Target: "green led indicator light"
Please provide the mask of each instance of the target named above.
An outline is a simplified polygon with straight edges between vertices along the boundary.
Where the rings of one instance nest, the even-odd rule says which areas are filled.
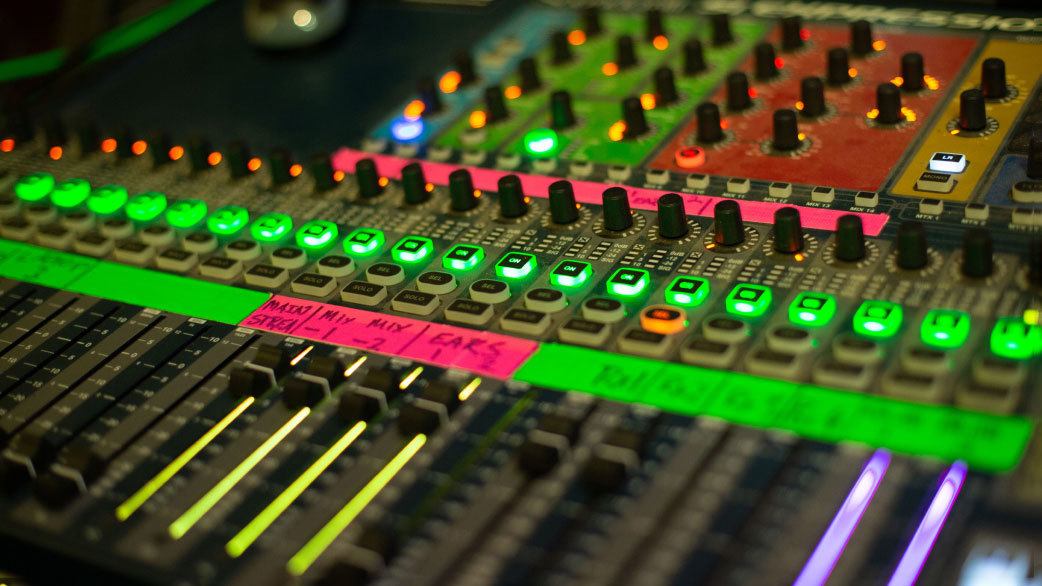
[[[629,298],[638,296],[645,292],[650,284],[650,275],[648,271],[640,269],[626,268],[619,268],[609,278],[607,282],[607,288],[608,292],[616,296]]]
[[[366,256],[377,252],[382,246],[385,240],[383,232],[378,230],[367,228],[358,228],[349,234],[347,238],[344,242],[344,247],[346,252],[357,255]]]
[[[298,245],[302,248],[310,250],[315,250],[322,249],[329,246],[335,241],[339,234],[338,226],[334,223],[327,221],[317,220],[313,220],[304,224],[297,230],[295,238]]]
[[[480,246],[464,244],[457,244],[450,249],[443,257],[442,262],[444,268],[452,269],[462,271],[468,271],[476,267],[481,263],[485,256],[484,250]]]
[[[272,243],[280,241],[289,234],[293,227],[293,222],[291,217],[286,214],[275,212],[271,212],[263,215],[253,222],[250,228],[250,233],[254,240],[264,243]]]
[[[246,208],[239,206],[225,206],[215,211],[207,220],[207,228],[213,233],[217,235],[224,236],[235,234],[245,227],[249,221],[249,214]]]
[[[417,236],[406,236],[397,242],[391,250],[391,256],[395,261],[403,263],[419,263],[429,258],[434,253],[434,244],[432,240],[428,238]]]
[[[89,197],[92,188],[87,180],[74,178],[63,181],[57,184],[51,192],[51,200],[54,205],[66,208],[72,208],[80,205]]]
[[[818,327],[827,325],[837,313],[837,303],[834,296],[826,293],[814,292],[802,292],[792,301],[789,307],[789,318],[791,322],[805,326]]]
[[[133,196],[126,205],[125,212],[129,219],[141,222],[149,222],[155,219],[165,211],[168,205],[166,196],[162,193],[156,192],[146,192]]]
[[[758,317],[763,315],[770,307],[773,295],[769,288],[761,285],[747,284],[739,284],[732,289],[725,300],[726,311],[732,314],[747,317]]]
[[[926,345],[944,349],[953,349],[961,347],[966,341],[969,336],[971,327],[971,319],[969,315],[962,311],[946,309],[932,309],[925,315],[920,328],[921,341]]]
[[[535,256],[530,254],[518,252],[510,252],[503,256],[495,265],[495,271],[498,276],[502,278],[513,279],[522,279],[530,275],[535,271],[537,264],[537,260]]]
[[[94,189],[87,201],[87,207],[96,214],[103,215],[113,214],[123,207],[128,202],[128,193],[125,187],[118,185],[107,185]]]
[[[53,176],[47,173],[34,173],[23,176],[16,181],[13,187],[14,193],[18,198],[28,202],[35,202],[44,198],[53,190],[55,183]]]
[[[901,306],[893,302],[874,300],[870,300],[862,303],[854,315],[852,322],[854,331],[864,336],[876,338],[888,338],[894,336],[900,329],[903,319],[903,311]]]
[[[990,348],[995,355],[1012,360],[1025,360],[1042,353],[1042,327],[1026,323],[1022,319],[1015,317],[1005,317],[999,319],[991,333],[990,340]]]
[[[549,277],[551,284],[558,287],[567,288],[576,288],[581,287],[589,281],[594,273],[592,266],[588,263],[575,260],[563,260],[556,265],[552,270]]]
[[[695,307],[701,305],[707,298],[710,292],[710,282],[706,279],[701,277],[681,276],[677,276],[669,285],[666,289],[664,295],[666,302],[672,305],[684,307]]]
[[[207,213],[207,204],[201,200],[189,199],[175,202],[166,210],[166,217],[167,221],[172,227],[183,229],[194,227],[203,221]]]
[[[534,157],[548,157],[553,155],[558,149],[560,143],[558,135],[554,130],[546,128],[538,128],[530,131],[524,136],[523,141],[524,147],[527,153]]]

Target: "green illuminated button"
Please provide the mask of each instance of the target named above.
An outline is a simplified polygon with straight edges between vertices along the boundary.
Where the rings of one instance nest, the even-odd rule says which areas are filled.
[[[338,226],[334,223],[327,221],[317,220],[313,220],[304,224],[297,230],[295,238],[298,245],[302,248],[312,250],[322,249],[330,245],[335,241],[339,234]]]
[[[166,212],[166,217],[167,221],[172,227],[179,228],[190,228],[202,222],[207,213],[207,207],[206,203],[200,200],[190,199],[177,201],[171,205]]]
[[[862,303],[854,315],[852,321],[854,331],[864,336],[878,338],[888,338],[894,336],[900,329],[903,319],[903,311],[900,305],[892,302],[875,300],[870,300]]]
[[[391,251],[392,258],[396,261],[406,263],[418,263],[424,261],[434,253],[434,245],[432,240],[428,238],[417,236],[406,236],[397,242],[394,246]]]
[[[213,234],[224,236],[235,234],[246,226],[249,221],[249,214],[246,208],[232,205],[220,208],[213,212],[207,220],[207,227]]]
[[[942,309],[932,309],[924,317],[920,330],[921,339],[924,344],[938,348],[951,349],[961,347],[969,337],[971,326],[971,317],[966,313],[958,310]]]
[[[710,292],[710,283],[707,279],[700,277],[682,276],[678,276],[670,283],[665,292],[665,298],[666,302],[672,305],[687,307],[695,307],[702,304],[706,299]]]
[[[153,220],[163,213],[167,207],[167,199],[165,194],[157,192],[146,192],[133,196],[126,205],[125,212],[129,219],[141,222],[148,222]]]
[[[128,200],[128,193],[125,187],[118,185],[106,185],[101,187],[94,189],[87,201],[87,207],[93,212],[100,215],[108,215],[116,212],[126,204]]]
[[[556,265],[552,270],[549,277],[551,284],[559,287],[570,288],[574,288],[581,287],[590,280],[594,273],[591,265],[585,262],[574,260],[563,260]]]
[[[1026,323],[1021,318],[1013,317],[1005,317],[998,320],[990,336],[990,346],[993,353],[1001,357],[1016,360],[1023,360],[1042,353],[1042,327]]]
[[[384,235],[382,231],[368,228],[358,228],[350,233],[344,243],[344,247],[346,252],[358,255],[370,255],[379,250],[382,246],[385,240]]]
[[[789,307],[789,319],[794,323],[809,326],[823,326],[829,323],[836,313],[837,309],[837,304],[834,296],[826,293],[814,292],[802,292],[792,301]]]
[[[771,305],[772,299],[772,293],[769,288],[761,285],[747,284],[739,284],[732,289],[725,300],[725,309],[731,314],[750,317],[757,317],[763,315]]]
[[[608,292],[614,295],[622,297],[635,297],[640,295],[646,290],[650,283],[650,275],[648,271],[640,269],[628,268],[619,268],[609,278],[606,285]]]
[[[552,156],[558,149],[560,141],[558,135],[554,130],[547,128],[538,128],[530,131],[524,136],[523,141],[524,147],[527,153],[535,157],[545,157]]]
[[[530,254],[519,252],[510,252],[503,256],[495,265],[495,271],[498,276],[502,278],[515,279],[521,279],[530,275],[537,268],[537,260],[535,256]]]
[[[457,244],[450,249],[443,257],[442,262],[444,268],[459,270],[463,271],[472,269],[479,265],[485,256],[484,250],[480,246],[465,244]]]
[[[25,201],[32,202],[38,201],[44,198],[51,192],[55,185],[55,181],[52,175],[45,173],[32,173],[24,176],[17,180],[13,187],[13,189],[17,197]]]
[[[84,202],[90,194],[91,190],[89,182],[83,179],[72,178],[58,183],[51,192],[51,200],[54,205],[61,207],[70,208],[78,206]]]
[[[293,224],[292,218],[286,214],[276,212],[272,212],[263,215],[253,222],[250,229],[251,236],[258,242],[271,243],[277,242],[283,239],[292,230]]]

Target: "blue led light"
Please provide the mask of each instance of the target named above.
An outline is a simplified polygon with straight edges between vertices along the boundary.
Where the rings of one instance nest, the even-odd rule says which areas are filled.
[[[408,142],[417,139],[423,134],[425,127],[423,120],[418,118],[414,119],[407,118],[403,116],[396,119],[392,122],[390,130],[392,135],[396,141],[403,142]]]

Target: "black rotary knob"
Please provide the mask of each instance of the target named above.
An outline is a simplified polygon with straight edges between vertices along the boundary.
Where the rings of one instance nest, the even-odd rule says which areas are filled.
[[[898,228],[896,242],[897,249],[896,254],[898,267],[905,270],[918,270],[926,267],[929,261],[928,247],[925,228],[921,222],[915,221],[904,221]]]
[[[1029,242],[1028,259],[1028,279],[1031,284],[1037,287],[1042,287],[1042,238],[1035,238]]]
[[[703,102],[696,107],[696,141],[700,144],[709,144],[718,142],[724,138],[723,131],[721,125],[721,117],[719,108],[714,102]]]
[[[557,130],[565,129],[574,125],[576,121],[570,94],[567,90],[559,90],[551,93],[550,100],[551,126]]]
[[[795,150],[801,145],[802,141],[799,136],[797,121],[797,114],[794,110],[788,109],[779,109],[774,112],[773,117],[773,128],[772,147],[777,150],[784,151],[788,151]]]
[[[333,177],[334,172],[329,154],[327,153],[317,153],[310,157],[308,161],[308,171],[312,178],[315,189],[318,192],[326,191],[332,189],[336,184]]]
[[[748,78],[744,72],[735,71],[728,74],[726,78],[726,94],[728,110],[734,112],[745,110],[752,106],[752,100],[749,91],[749,83]]]
[[[773,230],[774,239],[773,248],[777,253],[794,254],[803,250],[804,244],[802,225],[799,211],[793,207],[782,207],[775,212]]]
[[[661,196],[658,200],[657,204],[658,232],[661,237],[673,239],[685,237],[689,229],[683,200],[679,194],[670,193]]]
[[[414,162],[403,167],[401,171],[401,185],[404,196],[405,203],[409,205],[417,205],[427,202],[430,198],[430,192],[427,188],[427,183],[423,169],[420,163]]]
[[[653,75],[656,99],[656,106],[663,106],[671,104],[675,102],[679,99],[675,82],[675,78],[672,70],[667,66],[662,66],[655,70]]]
[[[778,76],[779,72],[777,65],[777,56],[773,45],[768,42],[760,42],[754,48],[754,67],[756,79],[763,81],[770,80]]]
[[[824,89],[824,83],[821,78],[812,76],[811,77],[802,78],[800,87],[802,107],[801,114],[809,118],[815,118],[822,115],[826,112],[826,105]]]
[[[1038,136],[1033,136],[1029,143],[1028,149],[1026,173],[1029,178],[1034,179],[1042,179],[1042,137]]]
[[[133,145],[136,140],[134,133],[124,125],[115,133],[116,141],[116,154],[121,159],[128,159],[134,156],[133,149]]]
[[[44,136],[47,147],[64,146],[68,141],[68,135],[66,126],[60,118],[50,118],[44,124]]]
[[[643,107],[639,98],[630,96],[622,101],[622,115],[625,126],[624,138],[632,139],[644,134],[649,131]]]
[[[840,217],[837,222],[834,253],[836,260],[844,262],[858,262],[866,258],[866,244],[861,217],[854,215],[848,214]]]
[[[858,56],[864,56],[870,54],[874,51],[873,44],[873,36],[871,24],[866,20],[858,20],[850,24],[851,46],[850,44],[851,53]]]
[[[214,152],[210,142],[201,138],[192,138],[186,145],[185,153],[190,165],[192,171],[196,172],[203,171],[210,169],[209,160],[209,155]]]
[[[1009,92],[1007,83],[1005,63],[1002,59],[991,57],[984,60],[981,66],[981,90],[985,98],[991,100],[996,100],[1006,98]]]
[[[226,146],[224,153],[223,161],[227,167],[231,176],[236,179],[250,175],[251,173],[249,166],[250,152],[246,144],[242,141],[233,141]]]
[[[883,124],[896,124],[904,120],[904,115],[901,110],[901,98],[900,89],[890,82],[877,85],[876,93],[876,108],[878,112],[876,119],[877,122]]]
[[[536,60],[531,57],[527,57],[520,60],[519,67],[520,87],[524,92],[535,91],[542,87],[542,82],[540,77]]]
[[[469,51],[462,50],[457,52],[454,56],[454,64],[455,70],[459,75],[459,87],[464,87],[476,81],[477,76],[473,57]]]
[[[696,38],[690,38],[682,45],[683,57],[683,74],[686,76],[696,75],[705,71],[707,68],[705,60],[703,46],[700,40]]]
[[[960,106],[958,124],[959,128],[965,131],[975,132],[980,131],[985,129],[987,125],[987,116],[984,96],[981,90],[977,89],[968,89],[960,93]]]
[[[650,9],[646,12],[645,23],[645,40],[649,42],[659,36],[663,36],[666,34],[663,21],[663,15],[661,9]]]
[[[616,54],[615,63],[620,70],[629,68],[634,66],[638,63],[634,42],[632,37],[628,35],[619,35],[616,40]]]
[[[574,57],[571,49],[571,45],[568,40],[566,32],[558,30],[554,32],[551,37],[551,63],[554,65],[561,65],[570,62]]]
[[[727,14],[720,13],[709,15],[711,30],[711,41],[713,46],[718,47],[730,44],[734,41],[730,18]]]
[[[968,278],[985,278],[991,275],[994,269],[993,244],[990,232],[982,228],[973,228],[964,232],[962,243],[962,274]]]
[[[505,218],[515,218],[520,217],[526,214],[528,209],[520,179],[517,175],[507,175],[502,177],[498,181],[498,187],[500,215]]]
[[[583,18],[583,30],[588,37],[592,37],[597,35],[603,30],[602,28],[600,14],[601,16],[601,9],[597,6],[589,6],[584,9],[582,14]]]
[[[170,162],[170,149],[174,146],[169,134],[163,131],[159,131],[151,134],[149,138],[149,145],[148,151],[151,156],[153,166],[159,167]]]
[[[84,155],[90,154],[98,150],[100,146],[100,134],[97,127],[94,123],[85,122],[78,124],[75,128],[75,133],[80,146],[81,153]]]
[[[290,154],[286,149],[274,149],[269,153],[267,167],[272,183],[277,185],[290,182],[293,178],[290,171],[292,163]]]
[[[383,188],[380,184],[380,178],[374,160],[370,158],[360,159],[356,164],[355,175],[360,196],[366,199],[377,197],[383,192]]]
[[[442,104],[438,87],[433,77],[423,77],[418,81],[417,88],[419,99],[424,105],[423,113],[426,115],[436,114],[442,110]]]
[[[449,185],[450,205],[451,211],[464,212],[474,208],[479,204],[470,172],[466,169],[458,169],[451,172],[449,176]]]
[[[925,74],[924,60],[922,54],[917,52],[909,52],[901,56],[901,74],[902,82],[901,89],[908,92],[915,92],[923,90],[925,86],[924,78]]]
[[[783,51],[794,51],[804,47],[803,31],[803,24],[800,16],[788,16],[781,19],[780,25],[781,27],[781,46]]]
[[[560,180],[551,184],[548,189],[549,203],[551,219],[554,224],[561,225],[565,225],[573,223],[579,219],[579,214],[572,185],[568,180]]]
[[[827,53],[826,60],[826,79],[829,84],[835,86],[841,86],[849,83],[852,79],[850,72],[849,57],[849,52],[845,49],[840,47],[830,48]]]
[[[602,206],[603,222],[605,229],[613,231],[624,231],[630,228],[633,224],[633,220],[627,192],[623,187],[609,187],[602,193]]]
[[[487,122],[491,124],[506,119],[509,115],[505,101],[503,90],[499,85],[485,87],[484,99],[487,115]]]
[[[745,240],[744,225],[739,204],[733,200],[725,200],[716,204],[714,208],[714,241],[717,245],[730,246],[736,246],[742,244]]]

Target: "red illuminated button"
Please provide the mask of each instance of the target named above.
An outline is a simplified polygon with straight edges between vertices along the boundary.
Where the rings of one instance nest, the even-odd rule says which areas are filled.
[[[640,324],[645,331],[667,335],[675,334],[684,330],[687,324],[686,315],[684,311],[674,307],[665,305],[655,305],[645,308],[640,314]]]
[[[686,169],[691,169],[699,167],[705,163],[706,157],[704,149],[697,146],[686,146],[677,150],[675,154],[675,163],[680,167]]]

